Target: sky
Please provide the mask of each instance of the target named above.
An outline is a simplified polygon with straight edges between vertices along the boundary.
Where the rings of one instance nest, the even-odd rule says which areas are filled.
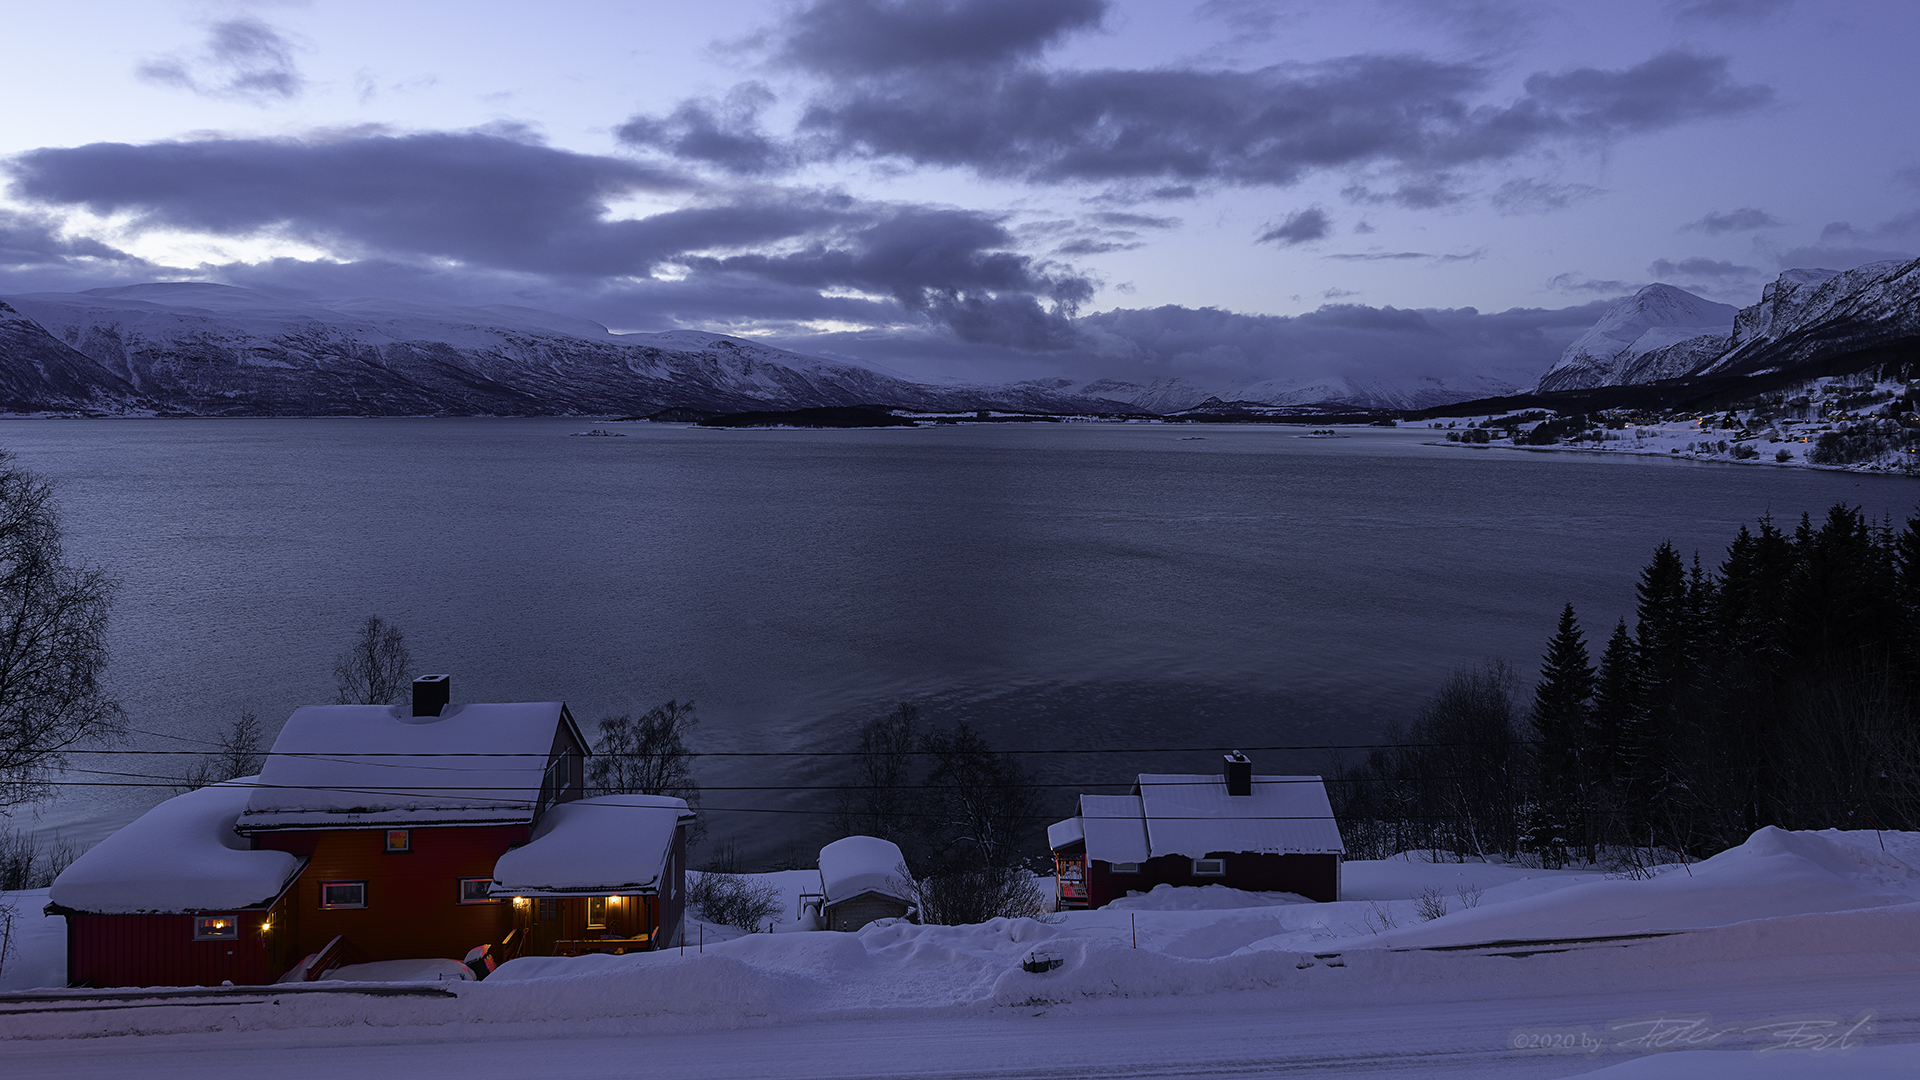
[[[1742,306],[1787,267],[1839,268],[1920,254],[1920,148],[1909,110],[1920,97],[1920,5],[1882,0],[1347,0],[715,0],[681,3],[70,0],[11,13],[9,62],[0,72],[0,295],[201,279],[313,300],[374,296],[439,304],[518,304],[585,316],[624,332],[696,327],[889,366],[917,378],[1188,379],[1225,385],[1286,378],[1540,372],[1613,299],[1657,280]]]

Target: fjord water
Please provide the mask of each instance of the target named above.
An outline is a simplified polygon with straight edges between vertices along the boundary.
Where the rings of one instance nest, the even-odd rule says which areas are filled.
[[[1635,575],[1661,539],[1716,563],[1737,527],[1769,512],[1786,525],[1841,500],[1903,520],[1920,498],[1913,480],[1768,467],[1456,447],[1424,429],[1350,429],[1348,439],[1306,439],[1297,427],[1027,424],[849,431],[717,430],[624,423],[621,438],[574,437],[579,420],[17,420],[0,428],[0,445],[58,484],[72,554],[121,578],[110,675],[143,749],[184,749],[251,710],[273,731],[296,705],[332,700],[331,663],[360,619],[377,612],[405,629],[417,672],[450,672],[455,700],[567,700],[583,725],[678,697],[700,704],[699,749],[738,752],[843,751],[851,724],[906,699],[934,724],[967,720],[1005,749],[1104,751],[1088,757],[1033,756],[1065,814],[1069,791],[1147,771],[1211,770],[1212,754],[1150,752],[1165,747],[1273,747],[1364,742],[1414,711],[1452,667],[1503,656],[1530,679],[1561,604],[1574,602],[1596,651],[1617,618],[1631,615]],[[761,812],[711,815],[713,834],[757,855],[807,852],[833,806],[834,758],[712,757],[699,765],[708,809],[760,808]],[[92,841],[166,794],[152,788],[66,787],[36,827]],[[93,756],[75,764],[120,772],[178,775],[184,759]],[[1326,751],[1256,751],[1261,768],[1323,770]]]

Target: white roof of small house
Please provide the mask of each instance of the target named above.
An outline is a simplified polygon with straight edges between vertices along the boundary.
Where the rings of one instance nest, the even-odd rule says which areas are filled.
[[[876,893],[912,904],[912,880],[907,876],[904,857],[899,847],[890,841],[870,836],[849,836],[828,844],[819,852],[819,866],[826,907],[831,907],[864,894]]]
[[[1114,863],[1137,862],[1172,853],[1200,859],[1213,852],[1344,854],[1344,847],[1320,776],[1254,776],[1250,796],[1229,796],[1222,776],[1215,774],[1144,774],[1139,776],[1136,796],[1081,795],[1081,815],[1049,826],[1049,845],[1058,850],[1084,839],[1087,858]]]
[[[281,894],[300,870],[304,861],[284,851],[251,850],[251,843],[233,830],[238,816],[246,805],[253,776],[201,788],[164,801],[81,855],[58,876],[48,893],[50,902],[77,911],[108,914],[169,913],[239,910],[267,905]]]
[[[409,705],[336,705],[297,708],[280,733],[239,823],[243,830],[358,827],[531,821],[558,726],[565,722],[585,751],[585,744],[562,702],[448,704],[439,716],[413,716]]]
[[[683,799],[664,796],[620,794],[562,803],[551,808],[542,818],[530,842],[500,855],[493,870],[495,896],[606,895],[655,891],[671,857],[676,827],[694,816]]]

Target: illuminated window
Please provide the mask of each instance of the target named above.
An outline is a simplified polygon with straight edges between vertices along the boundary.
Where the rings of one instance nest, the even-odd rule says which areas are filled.
[[[603,897],[590,897],[587,901],[587,929],[605,929],[607,925],[607,899]]]
[[[390,853],[401,853],[410,851],[410,830],[386,830],[385,835],[385,850]]]
[[[232,916],[205,916],[194,919],[194,940],[237,940],[239,924],[238,919]]]
[[[1194,876],[1225,876],[1224,859],[1218,858],[1193,859],[1193,868],[1192,872]]]
[[[366,881],[333,881],[320,883],[320,907],[324,909],[355,909],[367,907]]]
[[[489,895],[493,882],[492,878],[461,878],[459,881],[458,904],[481,904],[500,902]]]

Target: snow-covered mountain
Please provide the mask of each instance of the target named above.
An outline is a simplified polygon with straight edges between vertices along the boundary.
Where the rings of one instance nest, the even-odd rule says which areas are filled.
[[[1739,312],[1728,348],[1699,371],[1704,374],[1758,374],[1818,366],[1838,356],[1862,354],[1904,345],[1909,349],[1920,334],[1920,260],[1871,263],[1843,272],[1819,269],[1787,271],[1765,289],[1761,302]]]
[[[1536,392],[1649,382],[1683,375],[1716,356],[1725,348],[1738,312],[1733,306],[1709,301],[1671,285],[1656,283],[1612,304],[1595,325],[1574,341],[1538,382]]]
[[[1641,384],[1686,376],[1732,376],[1804,371],[1809,376],[1847,373],[1920,345],[1920,259],[1871,263],[1844,272],[1825,269],[1788,269],[1764,289],[1761,301],[1738,311],[1666,285],[1652,285],[1612,306],[1539,381],[1537,392]]]
[[[670,407],[731,411],[867,404],[929,409],[1003,408],[1048,411],[1112,411],[1125,406],[1033,384],[1011,386],[927,385],[866,366],[825,360],[724,336],[690,331],[622,335],[587,320],[516,307],[460,308],[371,299],[308,303],[210,283],[158,283],[65,294],[11,296],[7,337],[0,341],[0,407],[12,411],[152,412],[201,415],[459,415],[646,414]]]

